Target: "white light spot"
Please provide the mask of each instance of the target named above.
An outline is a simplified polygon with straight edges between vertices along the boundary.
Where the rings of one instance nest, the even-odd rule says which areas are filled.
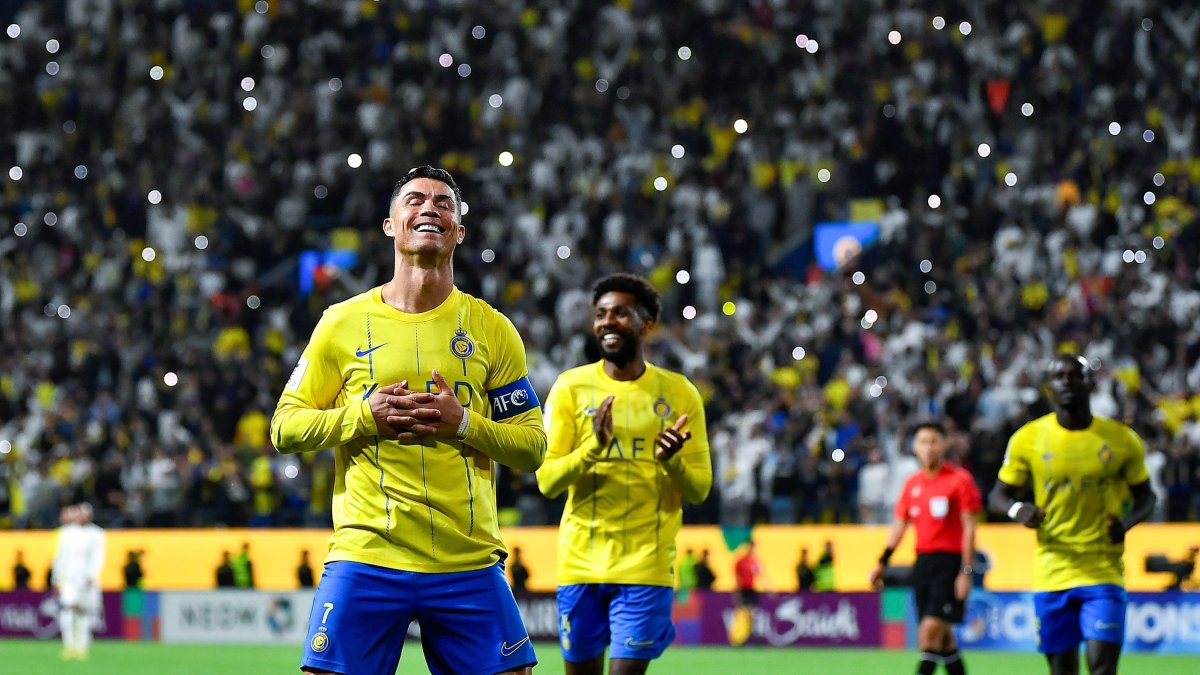
[[[466,63],[463,63],[458,66],[457,71],[458,75],[463,78],[469,77],[472,71],[472,69],[470,65]]]
[[[1149,18],[1144,18],[1141,23],[1141,26],[1144,31],[1150,31],[1153,27],[1153,21]]]
[[[486,29],[480,25],[475,25],[472,30],[472,36],[476,39],[483,39],[486,35]]]
[[[560,245],[557,249],[556,253],[559,258],[565,260],[569,258],[571,254],[571,250],[569,246],[564,245]]]
[[[289,465],[284,468],[284,474],[286,478],[292,479],[296,478],[299,472],[297,467],[294,465]]]
[[[922,273],[929,273],[932,269],[932,262],[928,259],[924,259],[920,262],[919,267]]]
[[[796,346],[792,351],[792,356],[794,360],[803,360],[806,355],[806,350],[800,346]]]
[[[194,245],[196,249],[200,250],[204,250],[208,247],[209,243],[208,238],[204,235],[197,235],[194,240]]]
[[[1147,143],[1152,143],[1155,139],[1155,135],[1154,131],[1150,129],[1143,130],[1142,139]]]
[[[514,157],[512,153],[508,151],[504,151],[499,154],[498,159],[499,164],[503,166],[507,167],[512,165],[514,161]]]
[[[325,199],[328,195],[328,189],[326,186],[318,184],[314,189],[314,196],[318,199]]]
[[[85,178],[88,174],[88,170],[86,166],[81,164],[76,166],[73,172],[76,178],[81,180]]]
[[[978,155],[982,158],[986,158],[990,156],[991,152],[991,148],[989,144],[985,143],[981,143],[977,148]]]
[[[7,454],[11,452],[12,448],[12,444],[7,440],[0,440],[0,454]]]
[[[680,60],[686,61],[690,59],[692,55],[692,50],[686,46],[682,46],[677,50],[677,54]]]
[[[485,249],[481,252],[481,259],[486,263],[490,263],[494,261],[496,256],[495,252],[491,248]]]
[[[937,289],[937,286],[935,282],[930,280],[925,283],[924,288],[925,292],[931,295],[935,293]]]
[[[333,77],[328,82],[328,86],[331,91],[335,92],[340,91],[343,87],[343,81],[337,77]]]
[[[501,107],[503,103],[503,97],[499,94],[492,94],[488,100],[489,105],[493,108],[497,108]]]
[[[1156,197],[1154,193],[1148,191],[1143,194],[1143,200],[1146,205],[1151,205],[1155,203]]]
[[[13,23],[7,26],[6,33],[9,38],[15,39],[20,35],[21,29],[18,24]]]
[[[831,174],[829,170],[825,168],[823,168],[818,171],[817,175],[819,182],[825,183],[829,181],[831,177]]]
[[[697,309],[693,306],[689,305],[684,307],[682,311],[682,315],[685,320],[691,320],[695,318],[697,314]]]
[[[861,271],[855,271],[852,276],[852,282],[856,285],[863,285],[865,282],[865,274]]]
[[[68,305],[64,304],[57,307],[57,314],[60,318],[65,319],[69,318],[71,314],[71,309]]]
[[[56,213],[52,212],[47,212],[43,217],[43,222],[48,226],[53,227],[57,224],[58,220]]]
[[[878,313],[872,309],[868,309],[864,314],[864,320],[870,323],[875,323],[878,319]]]
[[[902,37],[900,32],[896,30],[893,30],[888,33],[887,39],[890,44],[894,45],[898,45],[901,41]]]
[[[258,309],[261,305],[261,299],[257,295],[253,295],[248,296],[246,303],[249,309]]]
[[[255,4],[254,8],[257,13],[262,14],[266,14],[269,8],[267,0],[258,0]]]
[[[1160,187],[1165,184],[1165,178],[1164,174],[1160,173],[1156,173],[1153,177],[1153,181],[1156,186]]]
[[[169,387],[175,387],[178,383],[178,375],[174,372],[168,372],[164,374],[163,381],[165,385]]]
[[[453,63],[453,58],[449,53],[444,53],[439,56],[438,61],[439,65],[445,68],[450,67]]]
[[[880,375],[875,379],[875,383],[881,387],[886,387],[888,383],[887,379],[884,375]]]
[[[744,134],[748,129],[748,123],[743,119],[740,118],[734,121],[733,127],[735,131],[739,134]]]
[[[935,30],[941,30],[945,28],[946,23],[945,19],[941,16],[934,16],[931,22]]]
[[[260,55],[264,58],[268,59],[272,57],[274,53],[274,49],[272,45],[268,44],[263,46],[260,50]]]
[[[842,448],[837,448],[831,453],[831,457],[833,461],[839,463],[843,461],[845,457],[845,453]]]
[[[51,38],[45,44],[46,51],[51,54],[55,54],[59,51],[60,45],[59,40]]]
[[[468,202],[462,201],[461,204],[461,215],[468,215],[470,208]]]
[[[1004,181],[1007,186],[1012,187],[1017,184],[1017,177],[1015,173],[1009,172],[1004,176]]]
[[[1126,249],[1122,255],[1122,260],[1126,263],[1132,263],[1134,259],[1134,254],[1132,250]]]
[[[151,262],[155,260],[156,256],[156,251],[151,247],[145,247],[141,253],[142,259],[147,262]]]
[[[159,204],[162,200],[162,194],[158,189],[153,189],[148,193],[147,198],[149,203],[153,205]]]
[[[668,182],[665,177],[659,176],[654,179],[653,184],[655,189],[660,192],[666,190],[668,186]]]
[[[808,53],[813,54],[817,53],[819,46],[818,41],[814,39],[809,39],[805,45],[805,49]]]
[[[685,148],[681,145],[677,144],[672,146],[671,151],[671,155],[675,158],[679,159],[685,157]]]
[[[1144,250],[1138,249],[1134,254],[1134,260],[1137,264],[1141,264],[1145,263],[1147,259],[1147,255]]]
[[[249,92],[253,90],[255,86],[255,80],[251,77],[244,77],[241,81],[240,85],[242,90],[246,92]]]
[[[48,74],[52,76],[56,75],[60,72],[60,68],[59,64],[55,61],[49,61],[46,66],[45,69]]]
[[[256,98],[252,96],[247,96],[243,101],[243,108],[247,111],[254,111],[257,107],[258,104]]]
[[[43,310],[44,314],[48,317],[52,317],[56,316],[57,306],[52,303],[49,303],[44,306]]]
[[[28,228],[26,224],[22,222],[17,222],[14,226],[13,230],[15,235],[19,237],[22,237],[26,235],[28,231]]]
[[[969,21],[964,21],[959,24],[959,30],[961,34],[965,36],[970,34],[972,31],[972,26]]]
[[[1021,109],[1021,113],[1026,117],[1030,117],[1034,112],[1034,107],[1031,103],[1027,102],[1022,104]]]
[[[1114,121],[1108,125],[1108,131],[1112,136],[1116,136],[1120,134],[1122,126],[1119,123]]]
[[[1165,244],[1165,239],[1161,236],[1155,236],[1152,242],[1152,246],[1157,250],[1161,250]]]
[[[151,79],[157,81],[161,80],[164,76],[164,69],[160,66],[156,65],[150,68],[149,75]]]
[[[23,174],[23,169],[19,166],[14,166],[9,169],[8,174],[9,178],[14,181],[18,181],[22,178]]]
[[[595,89],[600,93],[606,92],[609,88],[610,84],[608,80],[603,78],[601,78],[596,81],[595,85]]]
[[[877,398],[883,393],[883,388],[876,384],[872,384],[869,388],[869,393],[872,398]]]
[[[361,155],[357,153],[350,153],[347,158],[347,163],[350,168],[354,169],[361,168],[363,161]]]
[[[797,34],[795,41],[798,48],[804,49],[806,46],[809,40],[807,36],[803,34]]]
[[[933,194],[928,197],[927,201],[928,205],[932,209],[937,209],[941,204],[941,199],[939,195]]]

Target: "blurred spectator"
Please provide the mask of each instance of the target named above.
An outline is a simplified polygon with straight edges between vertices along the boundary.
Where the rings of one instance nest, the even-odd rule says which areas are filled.
[[[798,587],[799,591],[806,592],[812,590],[816,579],[814,570],[810,566],[808,555],[808,548],[806,547],[801,549],[800,559],[796,567],[796,572]]]
[[[711,591],[715,580],[715,575],[709,563],[709,549],[703,549],[695,565],[696,589],[704,591]]]
[[[237,587],[233,565],[230,552],[227,550],[222,552],[222,560],[215,573],[217,588],[233,588]]]
[[[127,559],[123,569],[123,574],[125,582],[125,588],[130,589],[141,589],[144,575],[141,563],[141,557],[144,553],[139,550],[129,550],[127,553]]]
[[[18,549],[15,553],[15,562],[12,570],[15,590],[30,590],[30,583],[31,573],[24,561],[24,552]]]
[[[886,502],[891,475],[890,467],[884,461],[882,449],[873,448],[868,455],[867,464],[862,467],[858,474],[858,486],[860,523],[879,525],[891,523],[890,504]]]
[[[522,594],[527,592],[527,587],[529,576],[529,571],[522,559],[520,547],[514,546],[511,551],[511,555],[507,563],[508,569],[511,576],[511,584],[515,593]]]
[[[230,564],[233,572],[234,585],[239,588],[255,588],[253,565],[249,553],[249,543],[243,543],[241,550],[231,558]]]
[[[301,550],[300,562],[297,568],[297,577],[299,588],[313,588],[315,587],[313,570],[310,563],[308,549]]]
[[[824,547],[814,572],[814,581],[812,586],[812,590],[817,591],[832,591],[836,590],[834,570],[834,557],[832,542],[828,540],[824,543]]]

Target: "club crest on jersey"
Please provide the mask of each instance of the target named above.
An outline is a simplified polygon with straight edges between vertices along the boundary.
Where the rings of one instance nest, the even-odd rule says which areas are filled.
[[[462,359],[470,358],[474,351],[474,346],[473,342],[462,328],[456,329],[456,335],[450,340],[450,348],[455,357]]]
[[[327,634],[323,632],[320,632],[313,636],[310,645],[312,650],[317,653],[321,653],[327,650],[330,642]]]
[[[1113,453],[1108,444],[1104,444],[1098,452],[1098,458],[1103,464],[1107,465],[1113,458]]]
[[[660,397],[655,403],[653,408],[655,415],[666,421],[671,413],[672,409],[668,402],[664,398]]]

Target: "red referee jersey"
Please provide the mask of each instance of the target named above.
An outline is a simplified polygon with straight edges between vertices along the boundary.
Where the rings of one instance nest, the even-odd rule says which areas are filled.
[[[912,522],[917,534],[916,550],[918,554],[939,552],[962,553],[963,512],[975,514],[981,511],[982,503],[981,494],[970,473],[959,467],[944,462],[938,472],[931,477],[922,469],[910,476],[906,481],[895,507],[895,518]]]

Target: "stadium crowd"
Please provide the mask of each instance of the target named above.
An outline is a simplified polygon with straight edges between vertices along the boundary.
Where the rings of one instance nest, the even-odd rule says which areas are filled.
[[[511,316],[526,341],[532,379],[543,397],[559,372],[595,356],[588,341],[592,279],[620,269],[647,275],[664,293],[664,319],[650,347],[654,361],[685,372],[706,395],[716,478],[713,497],[687,514],[689,522],[882,522],[907,469],[905,430],[918,419],[943,416],[952,426],[952,454],[989,490],[1012,430],[1046,409],[1036,380],[1047,357],[1063,348],[1085,353],[1100,370],[1094,410],[1129,422],[1145,438],[1162,520],[1200,517],[1200,284],[1198,280],[1196,111],[1200,109],[1200,9],[1140,0],[1065,8],[1050,2],[688,2],[537,0],[510,3],[195,0],[6,3],[0,47],[0,164],[0,424],[0,518],[10,527],[53,527],[60,504],[88,498],[104,526],[325,525],[333,476],[330,454],[279,456],[267,428],[278,395],[321,308],[384,280],[391,248],[380,229],[393,181],[416,163],[447,167],[465,188],[467,234],[458,283]],[[815,265],[811,243],[817,222],[878,221],[880,240],[834,272]],[[508,524],[554,523],[556,507],[539,496],[533,476],[504,472],[499,496]],[[303,267],[302,252],[353,250],[353,262]]]

